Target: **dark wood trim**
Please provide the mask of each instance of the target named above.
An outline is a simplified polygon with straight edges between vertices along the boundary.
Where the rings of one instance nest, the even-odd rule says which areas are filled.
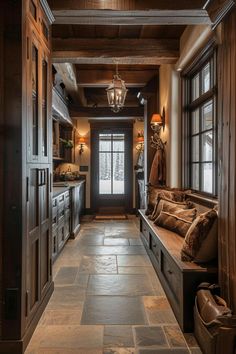
[[[235,0],[213,0],[208,2],[205,8],[207,10],[209,17],[211,20],[213,24],[213,29],[218,26],[218,25],[226,16],[235,6]]]
[[[236,310],[236,280],[235,276],[236,272],[236,217],[236,183],[235,179],[236,173],[236,157],[235,153],[236,135],[236,124],[235,120],[236,114],[236,63],[235,59],[236,55],[236,9],[222,22],[222,42],[218,50],[218,80],[219,84],[218,107],[219,124],[218,134],[219,146],[218,150],[219,158],[219,248],[219,268],[220,284],[222,291],[222,295],[231,309],[232,309],[234,314]]]
[[[79,119],[80,117],[97,118],[117,118],[119,121],[119,118],[128,118],[126,117],[135,118],[142,118],[144,113],[143,112],[143,108],[142,106],[138,107],[124,107],[120,112],[116,113],[115,113],[108,107],[95,107],[97,108],[89,107],[80,107],[76,105],[70,105],[70,116],[74,119]]]

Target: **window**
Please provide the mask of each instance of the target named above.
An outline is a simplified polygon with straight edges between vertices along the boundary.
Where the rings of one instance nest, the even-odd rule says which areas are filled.
[[[125,155],[125,134],[99,134],[99,194],[124,194],[124,172],[125,161],[124,157]]]
[[[209,194],[215,196],[217,195],[217,150],[216,117],[216,96],[215,53],[209,58],[203,62],[199,61],[185,77],[186,88],[185,93],[186,121],[184,125],[187,134],[186,145],[185,169],[184,173],[185,177],[185,187],[190,188],[196,191]]]

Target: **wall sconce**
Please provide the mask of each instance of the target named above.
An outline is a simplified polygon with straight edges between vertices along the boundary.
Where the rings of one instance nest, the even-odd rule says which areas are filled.
[[[152,116],[151,121],[151,127],[155,132],[159,132],[159,134],[162,126],[164,131],[165,123],[165,110],[163,107],[162,115],[158,113],[154,113]]]
[[[79,137],[78,144],[79,145],[80,145],[79,152],[80,156],[84,151],[84,146],[86,145],[85,138],[83,137]]]

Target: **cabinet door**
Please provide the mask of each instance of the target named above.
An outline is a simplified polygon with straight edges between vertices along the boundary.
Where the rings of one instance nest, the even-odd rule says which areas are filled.
[[[49,167],[42,168],[42,165],[31,165],[28,171],[28,177],[27,218],[28,229],[27,242],[27,316],[29,321],[37,309],[37,306],[51,282],[51,228],[50,197],[50,178]]]
[[[49,163],[50,159],[50,141],[51,123],[50,96],[51,94],[50,89],[51,85],[50,72],[50,64],[48,50],[41,45],[30,26],[29,30],[29,34],[27,38],[28,45],[27,46],[27,56],[28,60],[27,71],[27,93],[28,101],[27,108],[27,128],[28,132],[27,137],[27,150],[28,162],[34,162]]]
[[[51,279],[51,229],[50,206],[50,171],[48,167],[38,169],[39,181],[39,185],[40,207],[40,253],[41,251],[40,258],[40,290],[42,296],[45,290],[46,292],[47,287],[50,283]]]
[[[40,193],[38,177],[38,167],[34,168],[30,168],[28,172],[28,192],[27,215],[28,232],[27,239],[27,304],[27,308],[26,310],[29,320],[36,310],[38,303],[40,299],[40,285],[39,287],[40,275],[39,267],[40,261],[40,206],[39,201],[40,197]]]

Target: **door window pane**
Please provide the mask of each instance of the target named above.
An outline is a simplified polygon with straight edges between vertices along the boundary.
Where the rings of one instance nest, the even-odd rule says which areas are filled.
[[[124,151],[124,134],[115,134],[117,135],[113,135],[113,151]]]
[[[202,135],[202,160],[205,161],[212,161],[212,157],[213,143],[213,136],[212,131],[208,132],[207,132],[203,134]]]
[[[199,160],[199,136],[196,136],[192,137],[192,162],[198,162]]]
[[[99,134],[99,151],[111,151],[111,139],[112,135],[110,134]]]
[[[111,153],[101,153],[100,151],[99,156],[99,194],[111,194],[112,189],[111,187],[112,183],[111,178]]]
[[[192,164],[191,179],[191,188],[195,190],[199,190],[199,184],[200,186],[199,179],[199,164]]]
[[[113,156],[113,194],[124,194],[124,153],[114,153]]]
[[[202,173],[201,179],[202,177],[202,190],[203,192],[212,193],[213,191],[213,164],[211,163],[206,163],[202,164],[201,175]]]

